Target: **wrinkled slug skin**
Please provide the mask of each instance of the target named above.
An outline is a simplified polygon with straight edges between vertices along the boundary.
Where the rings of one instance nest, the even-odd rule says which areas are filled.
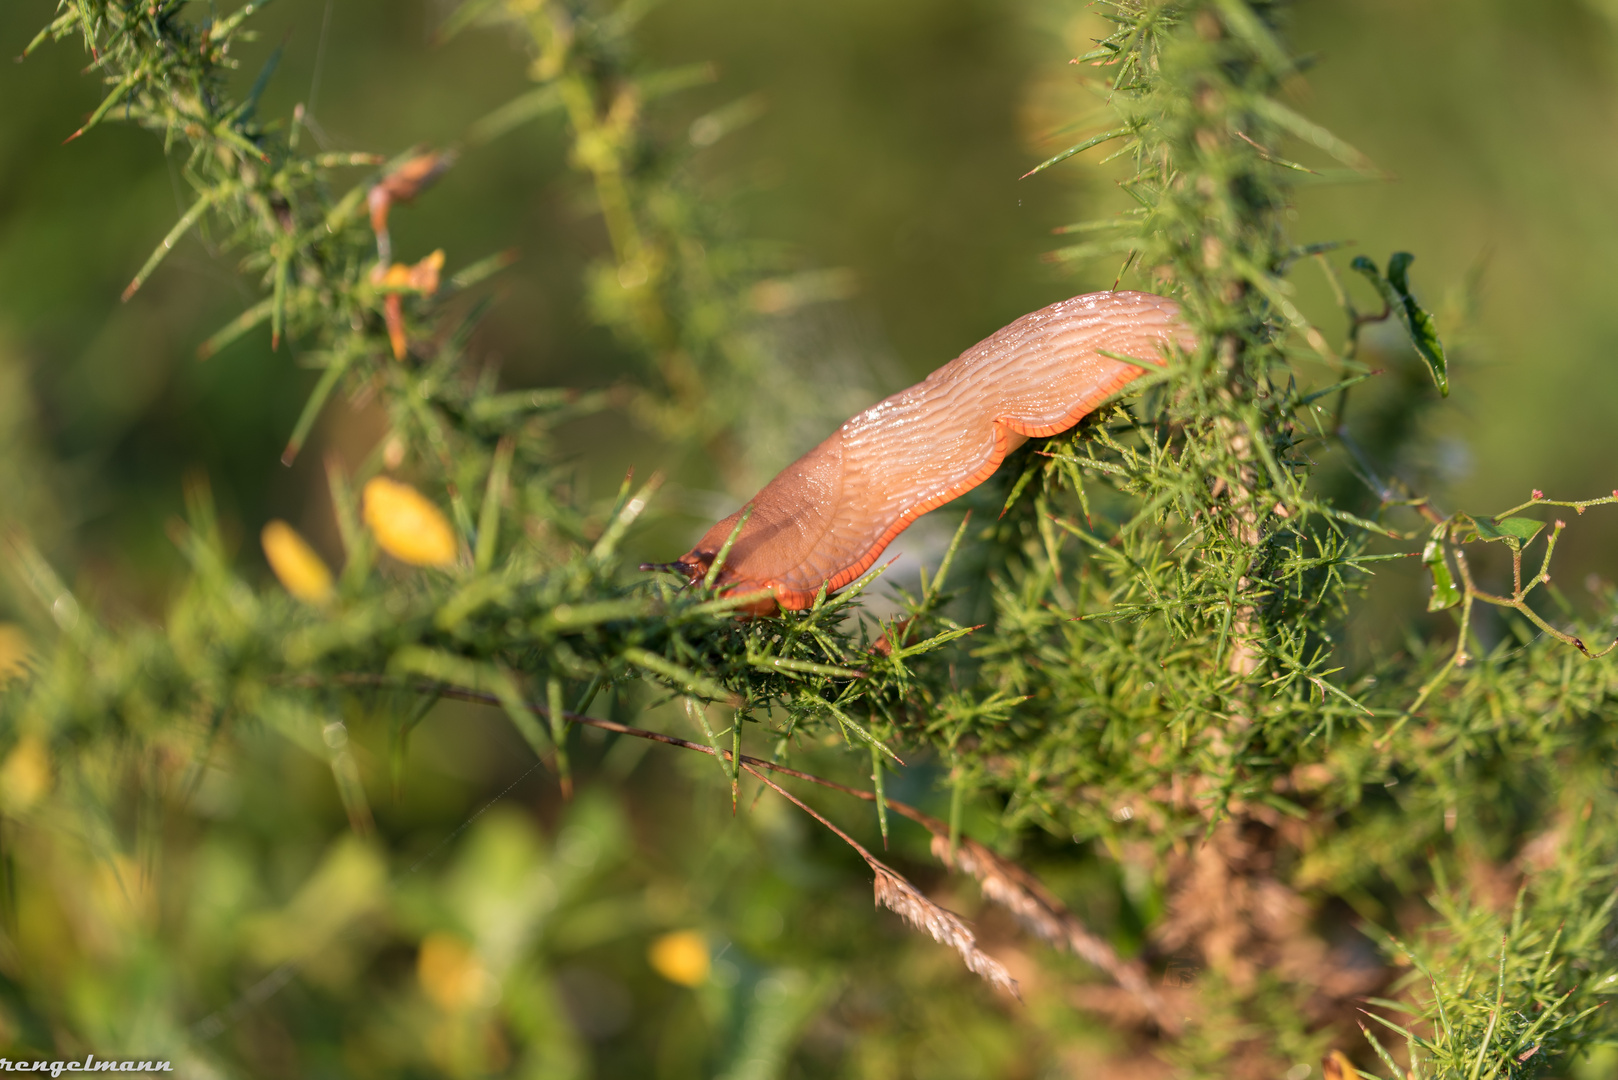
[[[718,582],[730,593],[771,588],[780,607],[796,610],[812,604],[823,583],[832,592],[865,573],[895,536],[922,514],[966,492],[990,476],[1008,452],[1025,439],[1064,432],[1143,370],[1100,354],[1104,351],[1160,364],[1171,345],[1194,350],[1195,338],[1180,320],[1178,304],[1150,293],[1120,291],[1090,294],[1059,302],[1016,320],[911,387],[858,414],[765,486],[751,501],[752,512],[727,557]],[[740,511],[715,524],[679,564],[694,580],[704,575],[740,517]],[[768,613],[766,600],[754,613]]]

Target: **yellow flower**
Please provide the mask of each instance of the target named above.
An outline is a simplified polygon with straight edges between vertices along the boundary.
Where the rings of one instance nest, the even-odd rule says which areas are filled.
[[[453,530],[441,511],[413,487],[382,477],[375,477],[367,483],[363,492],[363,518],[384,551],[403,562],[418,566],[448,567],[456,560],[457,544]]]
[[[660,975],[672,982],[689,987],[699,986],[708,979],[711,968],[711,959],[705,939],[698,931],[685,930],[665,934],[654,941],[647,954],[651,965]]]
[[[413,265],[393,264],[387,268],[381,283],[384,288],[395,291],[404,290],[418,292],[427,296],[433,295],[439,288],[441,271],[445,262],[445,252],[439,248]]]
[[[43,740],[36,735],[28,734],[21,738],[0,767],[0,804],[7,810],[14,813],[25,810],[36,802],[49,790],[51,783],[51,767],[49,753]]]
[[[19,627],[6,623],[0,623],[0,685],[26,674],[29,645],[27,638]]]
[[[378,265],[377,270],[381,272],[380,283],[387,292],[384,298],[384,317],[393,352],[397,360],[404,360],[408,351],[408,340],[404,326],[401,290],[413,291],[426,296],[432,296],[439,288],[441,271],[445,261],[444,250],[439,249],[412,266],[393,264],[384,271]]]
[[[1342,1051],[1334,1049],[1330,1051],[1323,1060],[1323,1080],[1359,1080],[1360,1074]]]
[[[261,534],[262,547],[272,570],[288,592],[298,599],[314,604],[321,604],[330,599],[333,589],[333,575],[320,557],[294,529],[282,520],[273,520],[265,526]]]
[[[455,936],[442,932],[432,932],[423,939],[418,956],[417,975],[424,991],[433,1002],[446,1011],[456,1011],[485,1001],[490,995],[492,979],[469,947]]]

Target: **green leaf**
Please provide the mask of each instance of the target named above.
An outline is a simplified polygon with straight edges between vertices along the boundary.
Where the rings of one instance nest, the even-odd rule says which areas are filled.
[[[924,605],[931,606],[939,595],[955,556],[964,537],[971,520],[971,511],[968,510],[957,529],[940,563],[937,571],[931,583],[924,585],[923,591],[924,595],[923,600]]]
[[[556,752],[556,767],[564,798],[571,798],[573,787],[567,750],[567,737],[568,723],[563,711],[562,683],[556,678],[547,679],[547,712],[549,721],[551,740]]]
[[[753,504],[749,503],[742,511],[735,525],[707,570],[703,582],[704,589],[711,589],[717,580],[735,543],[754,510]]]
[[[749,659],[750,666],[760,670],[775,670],[799,674],[807,674],[849,679],[866,677],[865,672],[850,668],[780,657]]]
[[[240,126],[253,119],[257,107],[282,58],[285,48],[284,44],[274,49],[262,67],[243,102],[235,112],[233,122]]]
[[[684,609],[687,614],[703,616],[724,614],[766,599],[775,599],[773,589],[766,588],[742,593],[734,593],[714,600],[696,604]]]
[[[1400,299],[1401,320],[1410,336],[1413,344],[1428,366],[1441,395],[1448,396],[1449,388],[1445,350],[1437,334],[1435,322],[1431,314],[1419,305],[1411,294],[1408,283],[1408,267],[1415,257],[1408,252],[1397,252],[1390,257],[1388,268],[1388,280]]]
[[[1424,546],[1422,560],[1432,575],[1433,587],[1427,610],[1435,612],[1454,606],[1461,601],[1461,592],[1456,586],[1445,556],[1443,536],[1450,523],[1444,522],[1435,528]]]
[[[556,411],[572,403],[580,397],[577,391],[559,388],[552,389],[523,390],[476,398],[468,411],[471,418],[480,423],[498,422],[515,413]]]
[[[518,257],[516,249],[509,249],[481,259],[451,276],[448,283],[449,288],[445,290],[446,294],[452,291],[459,292],[472,286],[515,263]]]
[[[1039,471],[1042,466],[1030,463],[1023,471],[1015,482],[1003,505],[999,515],[1002,519],[1012,507],[1030,482]]]
[[[306,402],[281,457],[282,465],[291,466],[331,393],[357,356],[352,350],[344,350],[332,356],[328,364]],[[263,316],[258,311],[266,305],[261,304],[245,313],[237,322],[242,322],[252,315],[256,321],[262,321]],[[226,331],[234,329],[234,322]]]
[[[1278,76],[1287,74],[1294,70],[1295,65],[1260,18],[1241,0],[1215,0],[1215,4],[1227,28],[1237,37],[1243,40],[1271,73]]]
[[[1527,544],[1545,527],[1545,523],[1539,520],[1520,517],[1512,517],[1496,522],[1483,517],[1474,520],[1478,539],[1488,542],[1503,540],[1514,548]]]
[[[630,647],[624,649],[621,655],[628,663],[659,676],[684,692],[689,696],[727,702],[733,701],[735,696],[721,684],[642,648]]]
[[[599,564],[614,556],[618,544],[630,526],[645,508],[650,498],[661,486],[662,474],[655,474],[630,498],[627,488],[631,478],[626,475],[617,506],[608,525],[590,553],[591,561]]]
[[[935,636],[893,652],[891,657],[896,660],[931,651],[983,628],[980,624],[974,626],[962,627],[942,632]]]
[[[874,751],[891,759],[903,767],[904,763],[897,754],[883,743],[869,730],[851,717],[833,702],[827,701],[822,703],[823,707],[837,722],[842,729],[845,739],[851,743],[856,740],[865,743]],[[854,734],[855,740],[849,739],[850,730]]]
[[[885,786],[881,753],[877,746],[873,745],[870,749],[872,776],[878,820],[884,848],[888,847],[889,831]]]
[[[648,73],[637,80],[642,101],[649,101],[693,87],[717,82],[719,75],[718,66],[709,60]]]
[[[1415,301],[1408,288],[1408,268],[1415,256],[1399,251],[1390,257],[1387,277],[1380,272],[1373,261],[1364,256],[1356,256],[1350,263],[1351,268],[1366,278],[1376,289],[1391,313],[1397,317],[1418,353],[1426,363],[1441,394],[1447,397],[1449,390],[1446,356],[1432,316]]]
[[[732,133],[752,123],[764,115],[767,106],[763,95],[755,92],[700,116],[690,124],[688,137],[691,145],[700,148],[710,146]]]
[[[1323,127],[1307,119],[1273,99],[1260,97],[1253,102],[1254,111],[1263,119],[1323,151],[1350,168],[1363,172],[1376,172],[1376,167],[1364,154]]]
[[[197,356],[199,360],[207,360],[238,338],[247,331],[270,317],[274,304],[273,298],[266,298],[248,309],[216,332],[198,347]]]
[[[515,441],[508,436],[499,442],[492,460],[484,498],[480,511],[473,566],[478,574],[487,573],[492,565],[497,546],[501,503],[506,496],[508,478],[515,449]]]
[[[550,634],[563,631],[592,627],[611,621],[645,617],[651,612],[650,604],[642,600],[606,600],[582,603],[558,605],[534,623],[534,632],[542,634]]]
[[[199,197],[187,210],[149,257],[122,294],[121,299],[127,302],[147,279],[182,236],[198,222],[206,210],[218,200],[222,199],[231,193],[234,185],[222,184]]]
[[[547,84],[527,91],[494,110],[473,124],[467,134],[467,141],[474,146],[486,144],[524,124],[552,112],[561,111],[563,101],[555,84]]]
[[[1045,261],[1069,263],[1100,256],[1127,253],[1137,251],[1142,243],[1139,238],[1126,237],[1112,240],[1088,242],[1056,249],[1044,255]]]
[[[132,71],[116,84],[113,90],[107,94],[87,121],[63,142],[71,142],[80,137],[100,122],[106,115],[139,80],[143,72],[138,68]]]
[[[40,31],[24,49],[20,55],[19,60],[27,58],[50,36],[65,34],[70,28],[73,22],[79,16],[77,11],[69,11],[68,13],[60,15],[55,20]]]
[[[1025,179],[1086,150],[1111,140],[1132,134],[1137,130],[1133,124],[1099,134],[1072,146],[1046,160],[1022,175],[1019,179]]]
[[[1388,284],[1373,260],[1363,255],[1357,255],[1350,262],[1350,268],[1364,276],[1377,288],[1380,295],[1385,299],[1393,295]]]
[[[498,10],[500,0],[468,0],[456,7],[435,32],[434,37],[437,43],[443,44],[467,28],[482,20],[492,17]]]
[[[387,667],[392,673],[421,676],[439,683],[462,687],[471,691],[492,694],[537,757],[543,758],[547,750],[551,749],[549,732],[540,726],[511,672],[498,665],[479,661],[419,645],[407,645],[396,650],[389,659]]]

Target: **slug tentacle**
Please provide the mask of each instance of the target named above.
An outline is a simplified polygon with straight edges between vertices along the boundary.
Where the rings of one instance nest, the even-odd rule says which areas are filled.
[[[737,536],[717,582],[727,592],[771,589],[779,607],[797,610],[811,605],[823,586],[830,592],[845,586],[871,567],[889,543],[917,517],[981,484],[1026,439],[1065,432],[1144,369],[1103,353],[1137,358],[1144,364],[1159,364],[1173,346],[1190,351],[1197,344],[1173,301],[1152,294],[1125,291],[1089,294],[1054,304],[1018,319],[917,383],[855,416],[765,486],[742,510],[719,522],[675,565],[699,581],[747,508],[752,514]]]

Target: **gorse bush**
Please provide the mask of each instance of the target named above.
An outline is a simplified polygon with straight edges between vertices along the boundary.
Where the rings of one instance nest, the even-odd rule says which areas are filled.
[[[376,401],[388,429],[358,470],[326,470],[345,562],[333,572],[284,524],[262,537],[279,582],[251,583],[233,563],[203,483],[176,538],[190,575],[159,626],[109,620],[71,592],[31,542],[25,509],[6,543],[30,655],[0,691],[0,790],[6,869],[0,1037],[21,1055],[167,1058],[197,1075],[283,1071],[714,1075],[901,1075],[923,1041],[1031,1042],[996,1059],[1007,1076],[1060,1057],[1076,1012],[1115,1030],[1095,1075],[1348,1076],[1467,1077],[1566,1075],[1611,1033],[1614,830],[1615,597],[1579,613],[1552,584],[1555,547],[1576,516],[1618,500],[1532,498],[1495,516],[1443,511],[1405,465],[1418,416],[1449,392],[1449,359],[1402,252],[1374,260],[1290,235],[1293,185],[1375,173],[1364,157],[1297,111],[1301,67],[1282,37],[1282,4],[1219,0],[1098,5],[1116,29],[1083,57],[1110,117],[1034,173],[1088,152],[1121,162],[1125,213],[1062,227],[1058,263],[1104,263],[1110,278],[1178,298],[1200,344],[1065,435],[1030,443],[972,494],[948,552],[884,621],[861,607],[880,574],[796,614],[738,620],[742,599],[636,572],[622,551],[659,507],[660,476],[628,479],[609,507],[582,501],[554,434],[568,418],[615,408],[662,441],[670,471],[710,469],[743,486],[742,454],[802,392],[773,347],[771,317],[791,299],[835,299],[847,285],[739,236],[690,159],[757,110],[750,98],[700,117],[677,142],[649,121],[664,96],[713,77],[707,66],[651,71],[637,58],[635,4],[470,0],[448,17],[446,35],[494,25],[527,50],[534,88],[476,125],[461,146],[384,155],[311,152],[301,109],[281,123],[257,115],[278,54],[238,93],[233,68],[257,5],[222,15],[188,4],[66,0],[40,39],[81,39],[108,94],[78,134],[115,121],[158,132],[192,192],[190,206],[130,284],[131,299],[188,230],[206,228],[262,296],[202,347],[221,364],[243,334],[294,343],[321,375],[286,448],[295,457],[334,394]],[[388,222],[448,168],[476,169],[478,147],[559,118],[601,214],[610,249],[588,273],[589,307],[646,365],[628,393],[504,387],[475,356],[482,283],[510,260],[398,249]],[[572,800],[551,840],[526,816],[496,808],[423,847],[409,810],[445,797],[409,783],[412,737],[461,701],[496,707]],[[607,794],[652,740],[706,755],[704,798],[760,830],[673,869],[634,857],[624,809]],[[778,793],[853,847],[874,876],[876,897],[997,986],[911,1010],[866,988],[927,996],[943,949],[892,937],[890,916],[826,910],[767,851],[791,832]],[[672,1022],[659,1036],[604,1045],[622,991],[567,958],[600,947],[628,965],[650,951]],[[1432,589],[1410,605],[1456,616],[1398,634],[1358,626],[1354,601],[1395,560],[1420,560]],[[928,871],[894,816],[921,823],[938,863],[980,884],[992,944],[904,876]],[[736,882],[723,931],[742,945],[726,960],[691,931],[704,876]],[[1012,1002],[1026,959],[996,909],[1077,962],[1048,955],[1029,1006]],[[1406,371],[1376,372],[1358,354],[1368,326],[1398,329]],[[1297,297],[1305,273],[1328,282],[1345,330],[1317,323]],[[856,839],[848,796],[864,798],[891,857]],[[887,1059],[824,1034],[880,1028]],[[767,897],[790,933],[749,928]]]

